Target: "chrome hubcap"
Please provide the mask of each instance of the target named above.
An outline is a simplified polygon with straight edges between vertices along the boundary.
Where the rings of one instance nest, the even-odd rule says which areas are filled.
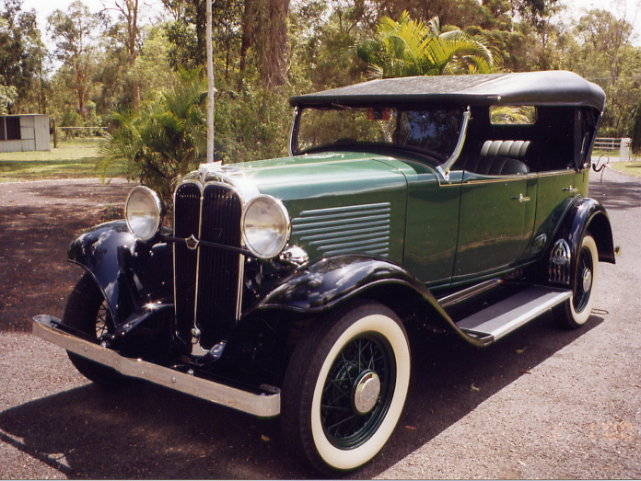
[[[590,269],[586,267],[583,271],[582,276],[583,291],[585,292],[589,292],[591,288],[592,282],[592,273]]]
[[[372,371],[365,371],[357,380],[354,386],[353,393],[353,401],[355,410],[361,415],[369,413],[373,409],[377,402],[381,391],[381,384],[380,379],[377,373]]]

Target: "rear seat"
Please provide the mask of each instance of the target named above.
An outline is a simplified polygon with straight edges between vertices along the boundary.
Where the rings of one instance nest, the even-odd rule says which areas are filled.
[[[466,165],[466,169],[479,174],[490,175],[510,175],[527,174],[529,170],[528,166],[520,159],[524,158],[530,146],[531,141],[517,140],[486,140],[482,146],[479,157]]]
[[[530,145],[530,141],[518,140],[486,140],[481,149],[481,156],[484,157],[499,156],[515,158],[524,158]]]

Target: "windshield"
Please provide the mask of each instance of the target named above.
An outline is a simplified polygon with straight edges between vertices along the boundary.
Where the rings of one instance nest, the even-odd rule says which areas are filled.
[[[460,130],[464,108],[460,107],[426,107],[403,109],[395,107],[353,107],[338,106],[331,108],[305,108],[300,115],[297,134],[294,143],[296,154],[324,150],[362,150],[368,147],[379,146],[413,151],[425,154],[440,162],[447,159],[455,148]]]

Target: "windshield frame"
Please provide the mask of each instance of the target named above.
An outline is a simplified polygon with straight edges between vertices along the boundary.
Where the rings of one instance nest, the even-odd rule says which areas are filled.
[[[389,143],[377,142],[359,142],[351,144],[327,144],[308,148],[302,150],[298,148],[298,135],[302,114],[306,109],[315,110],[337,110],[355,108],[394,108],[398,110],[415,110],[416,106],[393,105],[366,104],[362,105],[345,105],[333,104],[302,107],[298,106],[294,107],[292,126],[290,130],[289,152],[292,156],[309,154],[318,152],[343,151],[369,152],[373,149],[381,149],[393,152],[416,155],[434,165],[444,178],[449,178],[449,169],[459,157],[464,145],[471,115],[469,106],[463,110],[461,124],[457,141],[453,150],[449,156],[439,153],[409,146],[402,146]]]

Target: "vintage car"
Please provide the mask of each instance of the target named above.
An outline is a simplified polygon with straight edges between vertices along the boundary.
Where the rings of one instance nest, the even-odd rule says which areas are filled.
[[[590,315],[599,262],[616,262],[611,226],[603,205],[587,196],[591,149],[605,97],[601,88],[568,71],[382,79],[291,98],[294,114],[288,157],[236,164],[204,163],[183,178],[174,191],[171,222],[162,219],[166,208],[150,188],[135,186],[126,200],[125,219],[94,226],[71,243],[68,258],[86,271],[69,297],[62,321],[46,314],[34,317],[34,333],[66,349],[75,368],[94,382],[112,386],[131,378],[140,378],[256,416],[280,418],[286,442],[321,470],[352,470],[371,460],[385,445],[400,418],[407,397],[413,344],[430,336],[442,336],[442,342],[464,342],[484,348],[550,310],[566,328],[580,328]]]

